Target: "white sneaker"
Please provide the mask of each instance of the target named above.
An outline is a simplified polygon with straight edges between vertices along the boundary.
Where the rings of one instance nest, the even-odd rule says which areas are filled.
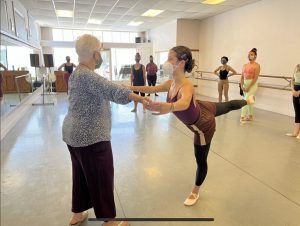
[[[189,197],[184,201],[184,205],[189,206],[191,206],[195,204],[199,198],[199,194],[197,194],[191,193]],[[189,198],[192,196],[194,198]]]

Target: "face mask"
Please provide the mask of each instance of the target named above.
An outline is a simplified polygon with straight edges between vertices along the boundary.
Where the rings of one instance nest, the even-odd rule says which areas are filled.
[[[95,67],[96,69],[100,68],[103,61],[101,54],[100,57],[96,62]]]
[[[163,68],[163,75],[169,77],[167,78],[172,79],[174,70],[174,68],[172,64],[170,62],[166,61],[163,65],[162,70]]]
[[[221,64],[225,65],[227,62],[226,60],[221,60]]]

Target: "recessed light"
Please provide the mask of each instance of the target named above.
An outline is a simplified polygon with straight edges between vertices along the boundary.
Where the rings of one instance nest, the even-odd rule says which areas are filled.
[[[103,22],[101,20],[95,19],[90,18],[88,21],[89,24],[100,24]]]
[[[163,11],[164,13],[164,10],[150,9],[148,10],[142,14],[142,16],[149,17],[154,17],[162,13]]]
[[[214,5],[220,4],[226,1],[227,0],[206,0],[201,3],[205,4],[209,4]]]
[[[74,16],[74,12],[69,10],[56,10],[56,13],[57,17],[73,17]]]
[[[144,23],[145,22],[139,21],[131,21],[131,22],[127,24],[130,26],[138,26]]]

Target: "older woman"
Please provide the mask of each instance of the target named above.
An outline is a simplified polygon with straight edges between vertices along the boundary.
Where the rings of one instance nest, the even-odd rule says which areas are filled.
[[[111,118],[110,101],[120,104],[126,104],[132,101],[137,101],[144,104],[149,103],[147,98],[141,97],[133,93],[127,88],[116,85],[97,74],[93,71],[100,66],[102,62],[101,53],[101,44],[97,38],[91,35],[82,35],[76,42],[76,51],[79,57],[79,64],[70,78],[69,85],[69,109],[63,123],[63,139],[67,145],[71,156],[73,177],[72,209],[73,215],[70,221],[70,225],[78,225],[88,217],[87,210],[93,207],[97,218],[114,218],[116,214],[113,189],[114,189],[114,177],[113,158],[110,140],[111,124]],[[106,225],[128,225],[128,222],[114,222],[110,221],[103,224]]]

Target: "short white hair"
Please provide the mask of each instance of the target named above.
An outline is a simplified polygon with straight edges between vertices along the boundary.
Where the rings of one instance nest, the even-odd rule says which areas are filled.
[[[77,39],[75,43],[76,53],[78,54],[79,62],[80,62],[91,59],[95,50],[96,51],[100,50],[101,44],[101,43],[95,36],[88,34],[84,34]]]

